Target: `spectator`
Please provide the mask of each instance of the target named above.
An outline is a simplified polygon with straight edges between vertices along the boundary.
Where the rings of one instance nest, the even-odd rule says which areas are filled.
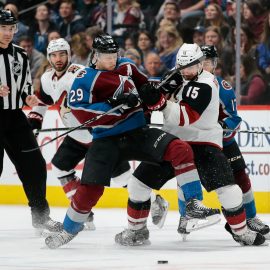
[[[162,8],[163,8],[163,15],[161,18],[157,19],[157,22],[154,29],[153,27],[150,32],[156,32],[156,28],[157,29],[166,25],[171,24],[175,26],[180,35],[184,41],[184,42],[188,42],[190,43],[192,39],[191,30],[192,28],[188,25],[183,26],[181,22],[181,10],[179,9],[179,5],[177,0],[166,0]]]
[[[41,5],[36,8],[35,20],[34,23],[30,25],[29,34],[32,39],[33,39],[34,43],[34,48],[40,52],[41,52],[46,55],[46,50],[48,43],[48,32],[52,31],[57,29],[57,27],[54,23],[49,20],[49,10],[47,6],[45,5]]]
[[[35,15],[35,10],[30,8],[41,3],[41,2],[45,2],[42,0],[6,0],[6,4],[12,4],[16,5],[20,15],[19,16],[20,21],[26,25],[31,25],[33,19]],[[26,10],[28,11],[25,12],[25,9]],[[22,13],[23,10],[24,12]]]
[[[86,37],[86,44],[88,48],[88,49],[92,50],[92,46],[94,38],[98,35],[103,33],[102,29],[98,26],[94,26],[87,28],[85,32],[86,36],[85,39]]]
[[[159,28],[157,32],[157,40],[156,45],[157,51],[162,61],[169,70],[175,66],[176,59],[176,55],[180,46],[181,46],[183,42],[177,30],[174,26],[166,26]]]
[[[208,26],[205,32],[205,44],[208,45],[214,45],[216,48],[218,52],[218,55],[222,55],[222,51],[224,47],[224,41],[223,39],[219,28],[215,26]]]
[[[241,25],[240,34],[240,47],[241,51],[240,52],[242,56],[246,55],[250,55],[251,57],[255,57],[256,51],[256,47],[257,45],[253,34],[247,24],[243,24]],[[236,29],[233,29],[232,34],[231,40],[232,40],[231,44],[224,47],[222,51],[222,60],[224,64],[224,67],[225,71],[231,75],[233,75],[235,71],[234,68],[236,49],[236,43],[235,39],[236,33]]]
[[[127,50],[131,48],[135,48],[136,47],[135,44],[136,43],[133,37],[131,36],[133,35],[127,35],[124,39],[124,50]]]
[[[146,55],[145,60],[144,67],[145,65],[145,73],[148,77],[150,80],[154,78],[154,79],[163,77],[163,76],[168,70],[162,62],[159,55],[158,54],[154,52],[151,52]]]
[[[28,33],[29,27],[25,25],[25,24],[18,20],[18,9],[16,5],[14,4],[6,4],[4,7],[5,10],[9,10],[13,12],[14,15],[18,22],[17,24],[18,30],[15,34],[13,40],[14,43],[17,44],[21,36],[29,34]]]
[[[264,7],[261,6],[260,0],[246,0],[243,5],[243,15],[244,21],[248,26],[255,37],[255,41],[259,42],[261,41],[261,35],[263,31],[264,23],[266,19],[266,15]]]
[[[48,32],[48,44],[51,40],[55,40],[61,38],[59,31],[55,30],[51,30],[53,31]]]
[[[71,41],[71,49],[73,54],[71,58],[71,62],[79,64],[86,66],[88,65],[88,56],[90,52],[90,50],[87,46],[86,41],[86,35],[83,31],[72,36]]]
[[[28,56],[30,65],[31,75],[32,78],[35,78],[37,71],[42,63],[44,62],[45,58],[45,56],[41,53],[35,49],[34,49],[33,45],[33,41],[30,37],[26,36],[22,36],[19,41],[19,46],[23,48],[26,52]]]
[[[94,25],[94,20],[95,16],[100,9],[100,4],[95,0],[79,0],[78,3],[78,9],[79,13],[83,19],[83,24],[84,22],[85,27],[89,27]]]
[[[218,4],[212,3],[205,8],[205,16],[199,21],[198,25],[204,26],[206,28],[210,26],[214,26],[218,27],[222,35],[224,41],[226,39],[229,32],[229,26],[225,20],[223,14],[221,7]]]
[[[81,16],[76,14],[75,5],[74,1],[72,0],[62,0],[59,9],[59,14],[63,21],[60,24],[60,30],[61,37],[65,38],[68,41],[70,41],[72,36],[77,33],[82,32],[84,32],[85,28],[85,27],[82,21],[82,17]]]
[[[46,4],[49,10],[49,17],[50,21],[56,24],[57,25],[59,25],[61,21],[60,14],[59,16],[59,11],[60,1],[58,0],[48,0],[48,3]]]
[[[257,67],[257,65],[255,59],[250,56],[251,55],[241,56],[240,76],[241,80],[240,103],[242,105],[252,105],[265,104],[266,100],[264,98],[266,94],[266,84],[263,79],[261,74]]]
[[[144,30],[143,30],[138,33],[137,46],[138,48],[141,52],[143,56],[143,63],[145,57],[149,52],[153,51],[154,43],[153,37],[151,35],[148,31]]]
[[[126,57],[132,60],[141,71],[143,71],[142,60],[140,53],[134,48],[129,48],[131,49],[126,50],[124,54],[124,57]]]
[[[130,27],[139,29],[139,26],[142,21],[143,23],[143,13],[141,12],[139,4],[135,1],[129,0],[117,0],[113,8],[113,35],[118,38],[118,39],[122,45],[123,44],[123,40],[121,43],[121,37],[126,34]],[[127,27],[123,28],[123,26],[124,25]]]
[[[259,67],[264,74],[265,74],[269,81],[270,81],[270,12],[269,10],[267,19],[265,22],[264,30],[262,36],[262,42],[259,44],[257,49],[258,53],[258,63]]]
[[[196,43],[197,44],[200,46],[204,44],[205,34],[205,28],[202,26],[196,26],[193,30],[192,43]]]

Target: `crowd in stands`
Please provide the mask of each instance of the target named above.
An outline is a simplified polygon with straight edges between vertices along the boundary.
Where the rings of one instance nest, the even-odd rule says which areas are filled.
[[[131,59],[150,77],[160,77],[170,69],[174,67],[177,51],[182,44],[195,42],[200,45],[215,45],[219,54],[217,73],[235,86],[235,70],[236,0],[145,0],[141,1],[127,0],[114,0],[112,10],[112,34],[121,46],[121,55]],[[4,9],[10,9],[18,19],[18,31],[15,36],[14,42],[25,49],[30,59],[31,71],[36,91],[39,87],[39,78],[49,65],[46,58],[46,48],[50,40],[63,37],[70,43],[72,50],[72,62],[87,65],[92,46],[93,38],[102,31],[106,32],[107,16],[107,1],[87,0],[49,0],[45,3],[40,0],[2,0],[0,3]],[[241,62],[240,73],[241,79],[240,104],[270,104],[270,0],[246,0],[241,2]]]

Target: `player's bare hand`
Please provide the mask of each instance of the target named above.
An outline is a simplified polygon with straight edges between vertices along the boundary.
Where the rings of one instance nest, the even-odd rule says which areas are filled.
[[[41,101],[38,99],[36,95],[30,95],[28,96],[27,96],[25,101],[28,106],[31,107],[38,106]]]
[[[4,97],[8,95],[10,93],[9,88],[9,87],[5,85],[1,85],[0,88],[0,97]]]

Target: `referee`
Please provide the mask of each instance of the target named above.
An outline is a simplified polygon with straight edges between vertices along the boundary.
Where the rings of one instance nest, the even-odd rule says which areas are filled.
[[[24,189],[31,210],[33,227],[41,231],[45,230],[54,231],[60,231],[63,224],[53,221],[49,216],[49,207],[46,198],[46,179],[47,177],[46,164],[40,150],[27,153],[22,152],[22,150],[37,147],[37,143],[35,137],[24,113],[21,108],[25,105],[32,107],[38,105],[39,100],[33,93],[32,82],[30,72],[29,61],[26,53],[22,48],[12,44],[13,37],[17,30],[17,21],[13,14],[10,10],[0,10],[0,145],[6,152],[15,167]]]

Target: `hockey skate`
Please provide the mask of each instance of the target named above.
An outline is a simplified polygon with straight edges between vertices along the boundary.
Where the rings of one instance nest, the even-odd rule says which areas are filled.
[[[232,235],[233,239],[241,245],[244,246],[251,246],[251,245],[255,246],[264,245],[269,245],[264,241],[266,241],[265,237],[261,234],[258,232],[253,231],[249,229],[243,234],[241,235],[234,234],[229,224],[227,222],[225,225],[225,229]]]
[[[128,246],[137,246],[145,244],[146,242],[149,238],[149,231],[145,225],[144,227],[138,230],[125,229],[124,231],[118,234],[116,234],[115,238],[115,242],[121,245]]]
[[[61,246],[66,244],[72,240],[78,233],[76,234],[71,234],[64,230],[62,230],[62,232],[52,235],[48,236],[45,240],[45,244],[51,249],[55,249]]]
[[[199,230],[206,227],[213,225],[217,223],[221,220],[220,210],[219,209],[215,209],[209,208],[202,204],[202,202],[194,198],[193,198],[186,202],[186,217],[188,220],[186,228],[186,231],[189,232]]]
[[[177,231],[182,237],[183,241],[186,241],[188,233],[189,235],[190,233],[191,232],[187,232],[186,227],[187,227],[188,219],[186,217],[182,216],[181,215],[179,222],[178,228]]]
[[[63,224],[59,222],[53,220],[48,216],[46,217],[40,218],[32,217],[32,224],[35,229],[35,233],[37,236],[46,237],[49,235],[60,232],[63,230]]]
[[[163,226],[168,212],[169,204],[166,200],[159,195],[156,195],[156,199],[151,205],[151,207],[150,212],[151,210],[152,223],[158,227],[158,228],[162,228]]]
[[[258,232],[263,235],[266,239],[266,240],[270,240],[269,226],[263,223],[259,218],[255,216],[254,218],[247,219],[247,225],[249,229],[253,231]]]
[[[87,218],[87,220],[84,224],[84,230],[92,231],[97,229],[96,228],[94,222],[94,212],[93,214],[92,210]]]

